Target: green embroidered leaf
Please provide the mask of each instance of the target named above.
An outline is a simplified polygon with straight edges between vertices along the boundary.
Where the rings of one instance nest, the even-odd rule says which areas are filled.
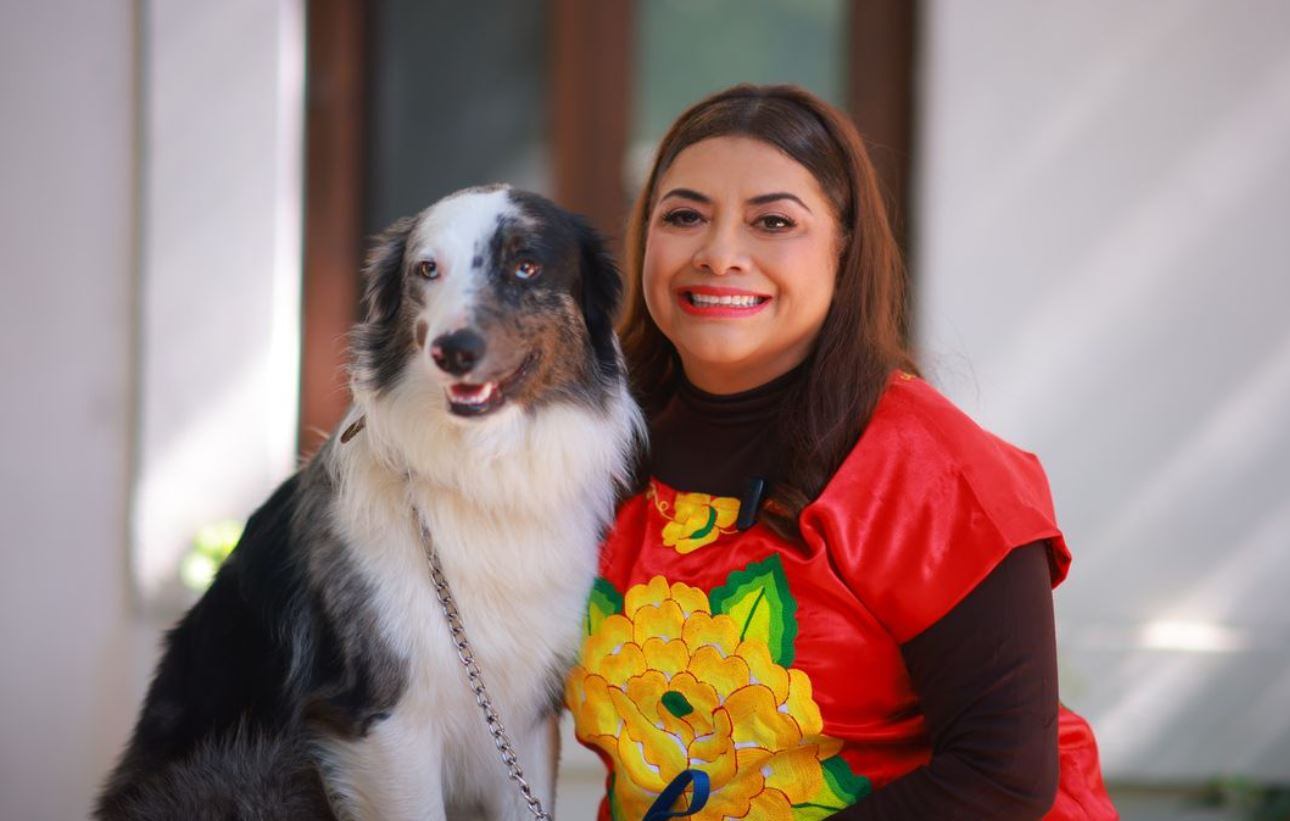
[[[608,793],[608,799],[611,821],[625,821],[625,817],[617,799],[615,787],[615,775],[611,772],[609,776],[607,787]]]
[[[624,603],[623,596],[605,579],[597,577],[594,582],[588,599],[587,612],[584,624],[585,636],[594,634],[607,617],[623,612]]]
[[[795,657],[795,641],[798,631],[796,619],[796,602],[791,594],[779,555],[772,555],[764,561],[752,564],[741,570],[730,573],[724,585],[713,590],[708,597],[714,614],[726,614],[732,617],[741,628],[740,639],[760,640],[766,643],[775,662],[784,667],[790,667]]]
[[[792,805],[793,813],[793,821],[822,821],[845,809],[845,806],[839,805],[822,804],[810,802],[804,802]]]
[[[682,718],[694,712],[694,708],[683,694],[677,691],[669,690],[660,699],[660,703],[673,715],[678,718]]]
[[[710,506],[708,509],[708,518],[706,523],[701,527],[688,535],[686,538],[695,539],[699,539],[707,536],[713,529],[717,520],[717,513],[716,508]]]
[[[840,756],[834,756],[822,762],[822,767],[825,781],[830,791],[848,806],[869,795],[872,790],[871,782],[867,777],[854,774],[845,760]]]
[[[835,756],[821,763],[824,785],[807,801],[793,805],[793,821],[821,821],[828,818],[865,797],[871,792],[872,788],[868,778],[854,774],[844,759],[839,756]]]

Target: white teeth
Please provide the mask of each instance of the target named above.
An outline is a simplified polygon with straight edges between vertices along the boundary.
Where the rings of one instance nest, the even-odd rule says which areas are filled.
[[[759,298],[755,296],[716,296],[690,293],[689,296],[693,304],[700,307],[716,307],[714,306],[744,308],[753,307],[759,303]]]
[[[498,389],[496,383],[490,382],[482,385],[457,384],[450,387],[449,391],[452,401],[458,404],[471,405],[481,405],[487,403]]]

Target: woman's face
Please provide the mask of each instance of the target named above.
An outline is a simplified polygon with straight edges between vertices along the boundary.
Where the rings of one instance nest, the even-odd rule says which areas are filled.
[[[792,369],[806,358],[822,325],[833,295],[839,250],[839,228],[831,204],[810,171],[768,143],[742,136],[721,136],[700,141],[681,151],[659,181],[647,233],[642,275],[644,297],[652,318],[678,351],[687,377],[699,388],[712,393],[731,393],[756,387]]]

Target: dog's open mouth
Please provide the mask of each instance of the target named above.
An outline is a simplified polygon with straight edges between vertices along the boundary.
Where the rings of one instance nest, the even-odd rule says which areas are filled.
[[[447,386],[446,391],[450,411],[458,416],[476,417],[488,414],[503,406],[508,398],[532,370],[538,355],[534,352],[528,355],[510,375],[501,380],[478,383],[462,382]]]

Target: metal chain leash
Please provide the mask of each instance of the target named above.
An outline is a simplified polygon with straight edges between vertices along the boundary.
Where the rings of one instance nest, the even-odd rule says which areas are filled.
[[[444,575],[430,534],[419,514],[417,518],[428,560],[432,583],[438,596],[457,653],[466,671],[472,691],[484,715],[488,730],[504,763],[508,769],[510,779],[515,781],[533,817],[541,821],[551,821],[551,817],[544,809],[525,778],[512,744],[487,692],[471,645],[466,637],[457,606]]]

